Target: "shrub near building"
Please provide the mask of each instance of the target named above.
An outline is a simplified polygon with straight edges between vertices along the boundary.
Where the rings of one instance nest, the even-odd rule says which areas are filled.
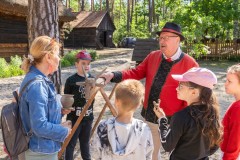
[[[21,70],[20,66],[22,62],[22,61],[21,57],[17,56],[11,56],[11,60],[8,64],[4,58],[0,58],[0,78],[5,78],[9,77],[22,75],[24,74],[23,70]]]

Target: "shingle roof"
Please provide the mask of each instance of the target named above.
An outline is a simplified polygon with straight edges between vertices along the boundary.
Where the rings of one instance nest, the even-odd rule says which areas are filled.
[[[107,11],[81,11],[77,13],[76,12],[77,16],[77,17],[74,21],[70,22],[71,27],[74,28],[97,28],[100,24],[105,16],[109,16],[110,19],[112,24],[114,27],[115,29],[115,27]]]
[[[6,13],[6,14],[10,15],[14,15],[19,16],[26,17],[28,13],[28,0],[0,0],[0,12]],[[68,9],[65,7],[61,1],[59,1],[58,4],[58,9],[59,17],[60,21],[65,22],[71,21],[75,19],[75,15]]]

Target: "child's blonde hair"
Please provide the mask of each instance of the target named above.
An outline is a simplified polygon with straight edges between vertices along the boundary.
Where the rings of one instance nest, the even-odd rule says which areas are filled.
[[[141,103],[143,99],[144,93],[144,87],[140,81],[131,79],[127,79],[129,80],[125,80],[121,82],[120,82],[116,88],[115,93],[115,97],[116,99],[121,101],[122,104],[125,109],[129,110],[136,109]]]
[[[25,57],[21,66],[21,67],[25,72],[26,73],[28,72],[31,65],[35,65],[41,62],[43,57],[48,53],[55,52],[59,50],[60,44],[52,38],[51,38],[47,36],[40,36],[36,38],[35,38],[31,45],[30,49],[30,53],[29,53],[28,57]]]
[[[236,74],[240,82],[240,64],[235,64],[237,65],[234,65],[228,68],[227,73],[229,73]]]

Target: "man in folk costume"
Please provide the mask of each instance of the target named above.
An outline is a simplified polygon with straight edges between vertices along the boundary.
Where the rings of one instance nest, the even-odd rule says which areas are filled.
[[[160,140],[158,129],[157,118],[153,110],[153,101],[161,100],[160,105],[166,114],[166,116],[170,119],[173,114],[181,110],[186,106],[186,102],[181,100],[177,99],[176,89],[179,84],[170,76],[173,74],[182,74],[188,70],[193,67],[198,67],[197,62],[191,57],[185,53],[183,53],[180,47],[180,42],[185,39],[181,32],[181,28],[178,24],[171,22],[167,22],[160,32],[159,30],[156,34],[159,36],[159,39],[160,50],[153,51],[145,58],[143,62],[139,64],[136,68],[120,72],[109,72],[102,74],[101,78],[102,77],[106,79],[106,83],[110,81],[113,82],[119,82],[126,79],[135,79],[139,80],[145,78],[146,78],[145,89],[145,93],[144,102],[141,114],[146,121],[150,128],[152,133],[154,145],[153,160],[161,159],[160,151],[159,150],[161,145]]]

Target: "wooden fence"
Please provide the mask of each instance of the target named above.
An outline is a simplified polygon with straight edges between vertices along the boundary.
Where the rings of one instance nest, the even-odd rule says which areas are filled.
[[[240,42],[231,40],[232,41],[223,41],[215,40],[217,41],[213,42],[208,41],[204,43],[207,47],[208,52],[206,55],[202,55],[198,58],[213,58],[224,59],[228,59],[232,57],[240,57]],[[186,47],[186,52],[189,53],[191,52],[193,44],[187,44]]]
[[[240,40],[236,41],[230,40],[232,41],[223,41],[217,40],[213,42],[209,41],[208,41],[203,44],[206,45],[208,52],[208,54],[204,55],[197,56],[193,54],[192,56],[193,56],[198,59],[211,59],[209,58],[216,59],[225,59],[236,58],[240,58]],[[151,39],[137,39],[134,49],[132,57],[132,60],[138,62],[138,63],[144,60],[144,59],[151,51],[160,49],[159,48],[159,43],[157,40]],[[182,48],[185,53],[192,53],[193,45],[193,43],[186,43],[185,41],[185,44],[186,48]]]

